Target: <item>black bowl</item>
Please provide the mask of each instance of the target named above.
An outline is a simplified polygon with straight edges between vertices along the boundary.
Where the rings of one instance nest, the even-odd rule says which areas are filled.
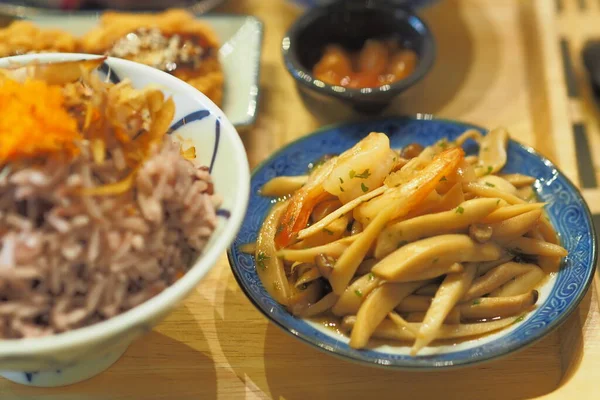
[[[435,42],[432,34],[427,26],[411,9],[393,4],[388,0],[342,0],[325,6],[312,8],[297,20],[288,31],[282,42],[282,48],[285,65],[298,84],[299,88],[320,99],[334,98],[351,105],[358,110],[375,112],[380,111],[391,102],[393,98],[413,85],[427,73],[433,64],[435,57]],[[326,84],[312,76],[312,68],[320,59],[327,44],[337,43],[350,50],[359,50],[367,39],[397,37],[405,48],[415,51],[418,56],[418,61],[415,69],[411,75],[392,84],[373,88],[352,89]]]

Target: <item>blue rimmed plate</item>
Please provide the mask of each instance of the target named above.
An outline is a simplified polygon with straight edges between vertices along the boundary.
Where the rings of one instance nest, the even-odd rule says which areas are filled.
[[[268,295],[256,274],[254,257],[240,252],[240,245],[255,241],[260,227],[272,203],[270,198],[259,196],[259,189],[274,176],[305,174],[308,164],[327,154],[336,154],[346,150],[372,131],[384,132],[389,136],[393,147],[401,147],[413,142],[429,145],[442,138],[455,138],[467,129],[477,129],[485,133],[484,129],[467,124],[448,120],[403,118],[394,118],[326,128],[292,143],[280,150],[257,168],[252,175],[250,201],[247,214],[237,238],[228,253],[233,272],[240,286],[255,306],[280,328],[312,346],[339,356],[367,364],[408,369],[427,369],[468,365],[500,357],[524,347],[543,337],[559,325],[576,308],[588,289],[595,268],[597,253],[596,239],[589,210],[576,187],[549,161],[531,149],[511,140],[508,146],[508,162],[503,172],[528,174],[537,178],[534,188],[541,200],[548,203],[546,211],[569,253],[560,272],[549,279],[541,289],[537,308],[521,321],[500,332],[454,345],[443,345],[426,348],[418,358],[409,357],[407,346],[380,346],[358,351],[349,347],[347,338],[316,324],[294,317]],[[473,153],[477,148],[472,144],[466,147],[467,153]]]

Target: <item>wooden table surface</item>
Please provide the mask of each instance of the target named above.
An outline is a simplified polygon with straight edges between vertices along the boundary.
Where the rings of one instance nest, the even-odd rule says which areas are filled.
[[[564,399],[599,399],[600,378],[600,313],[596,294],[600,286],[598,278],[576,312],[560,328],[532,346],[504,359],[465,369],[425,373],[394,372],[359,366],[319,352],[287,335],[271,324],[253,307],[235,283],[225,255],[194,293],[151,333],[135,342],[118,362],[103,374],[84,382],[63,388],[43,389],[23,387],[0,379],[0,399],[285,399],[292,400],[345,398],[476,399],[516,399],[546,397]],[[600,132],[597,112],[578,54],[586,38],[600,34],[600,2],[595,0],[444,0],[421,12],[439,41],[437,63],[427,78],[400,98],[386,113],[391,114],[431,113],[437,116],[463,120],[489,127],[506,126],[515,138],[533,146],[559,165],[576,182],[580,182],[593,212],[600,214],[600,192],[595,181],[600,171]],[[231,0],[221,11],[252,14],[262,19],[265,25],[259,118],[256,127],[242,134],[252,168],[283,145],[325,124],[360,118],[349,111],[330,110],[304,101],[298,94],[292,80],[284,68],[280,52],[281,37],[301,11],[283,0]]]

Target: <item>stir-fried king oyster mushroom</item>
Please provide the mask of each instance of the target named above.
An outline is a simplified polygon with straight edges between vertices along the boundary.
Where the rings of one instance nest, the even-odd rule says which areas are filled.
[[[260,232],[256,257],[259,274],[265,287],[273,297],[299,317],[343,318],[342,326],[349,332],[351,347],[364,348],[372,337],[413,342],[412,355],[436,340],[469,338],[502,329],[516,322],[536,305],[539,297],[537,288],[567,253],[558,243],[556,234],[544,215],[544,203],[535,202],[529,187],[536,179],[522,174],[499,175],[507,161],[508,132],[500,127],[485,135],[471,129],[453,141],[443,139],[428,147],[413,146],[393,151],[385,134],[373,133],[342,154],[330,158],[304,177],[275,177],[263,187],[263,194],[286,198],[272,209]],[[466,156],[461,147],[469,139],[479,144],[479,154]],[[288,288],[308,292],[303,296],[288,292]]]

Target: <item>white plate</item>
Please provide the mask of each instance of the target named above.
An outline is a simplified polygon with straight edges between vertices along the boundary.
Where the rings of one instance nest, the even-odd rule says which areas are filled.
[[[219,57],[223,67],[225,78],[225,82],[222,109],[227,117],[237,129],[247,128],[255,122],[258,104],[260,60],[263,32],[263,22],[252,16],[217,14],[198,17],[198,19],[206,22],[213,28],[222,44],[219,53]],[[28,18],[41,27],[57,28],[78,36],[82,35],[96,25],[100,15],[96,13],[78,13],[66,15],[39,15]]]

